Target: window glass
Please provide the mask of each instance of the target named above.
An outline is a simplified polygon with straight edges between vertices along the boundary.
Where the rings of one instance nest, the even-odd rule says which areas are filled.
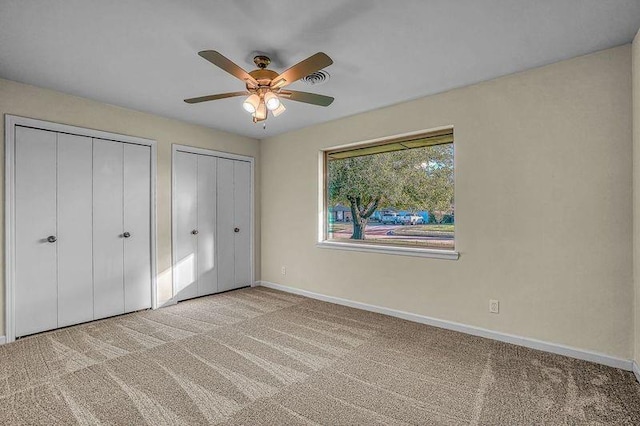
[[[455,212],[454,205],[454,163],[453,134],[451,130],[447,132],[405,140],[391,140],[386,143],[325,152],[326,212],[326,240],[333,241],[406,246],[450,250],[454,249]]]

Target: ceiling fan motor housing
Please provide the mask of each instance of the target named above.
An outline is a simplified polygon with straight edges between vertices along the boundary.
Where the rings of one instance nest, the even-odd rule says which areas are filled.
[[[260,86],[269,86],[272,80],[278,76],[278,73],[272,70],[261,68],[262,69],[257,69],[248,73],[256,80],[257,80]],[[250,88],[247,84],[247,88],[250,89]]]

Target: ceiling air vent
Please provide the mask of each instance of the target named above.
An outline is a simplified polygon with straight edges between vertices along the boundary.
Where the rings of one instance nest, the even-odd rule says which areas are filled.
[[[326,71],[322,70],[318,70],[300,79],[309,85],[320,85],[325,83],[330,78],[330,74]]]

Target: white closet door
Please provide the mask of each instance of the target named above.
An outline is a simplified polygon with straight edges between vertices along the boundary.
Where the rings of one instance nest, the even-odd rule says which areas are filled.
[[[151,201],[150,197],[151,179],[151,166],[150,147],[123,143],[124,147],[124,266],[124,309],[126,313],[151,307],[151,258],[150,243],[151,239],[150,218]]]
[[[123,250],[123,153],[124,147],[122,143],[98,139],[93,139],[93,215],[94,293],[94,318],[101,318],[124,313]]]
[[[56,256],[57,244],[54,239],[57,235],[56,220],[56,133],[52,132],[20,127],[16,127],[15,142],[15,303],[15,332],[18,337],[50,329],[57,328],[57,273]],[[46,239],[51,236],[52,243]]]
[[[197,155],[181,152],[176,152],[174,168],[175,178],[175,208],[177,217],[176,236],[176,259],[175,270],[177,298],[183,300],[198,296],[197,281],[197,235],[193,233],[197,231]]]
[[[93,286],[92,251],[92,138],[59,133],[57,148],[57,208],[58,286],[58,327],[93,320]]]
[[[234,209],[235,227],[234,258],[235,273],[234,284],[235,288],[251,285],[250,242],[251,201],[250,196],[251,181],[250,170],[250,163],[243,161],[234,161]]]
[[[197,206],[198,225],[197,244],[197,268],[198,296],[214,293],[218,291],[217,281],[216,258],[216,180],[217,158],[204,155],[197,155]]]
[[[235,242],[234,195],[234,160],[219,158],[217,162],[217,244],[218,252],[217,256],[218,264],[218,291],[225,291],[235,288]]]

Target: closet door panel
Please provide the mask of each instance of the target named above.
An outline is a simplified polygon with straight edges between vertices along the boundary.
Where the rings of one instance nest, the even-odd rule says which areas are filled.
[[[235,241],[234,230],[235,226],[234,211],[234,160],[219,158],[217,162],[217,235],[218,285],[218,291],[225,291],[235,288]]]
[[[216,256],[216,186],[217,177],[216,174],[217,158],[204,155],[198,155],[197,177],[198,205],[197,213],[198,217],[197,252],[198,287],[198,295],[200,296],[214,293],[218,291],[217,281]]]
[[[60,133],[58,137],[57,152],[57,206],[58,238],[57,242],[58,254],[58,327],[93,320],[92,220],[92,142],[91,138]]]
[[[124,313],[124,302],[123,257],[124,253],[123,240],[123,143],[97,139],[93,139],[93,213],[94,311],[94,318],[101,318]]]
[[[16,127],[15,134],[15,296],[15,332],[17,337],[55,328],[57,327],[57,262],[56,258],[57,242],[47,242],[48,236],[57,236],[56,221],[56,133],[52,132],[20,127]]]
[[[251,201],[250,196],[251,188],[250,163],[243,161],[234,161],[234,207],[235,227],[240,231],[235,233],[234,254],[235,279],[234,284],[236,288],[251,285],[250,244]]]
[[[150,215],[151,201],[150,197],[151,179],[151,147],[131,144],[124,144],[124,233],[124,294],[125,312],[130,312],[151,307],[151,254],[150,250],[151,232]]]
[[[175,195],[177,223],[176,230],[176,254],[175,265],[176,289],[178,301],[198,296],[197,279],[197,236],[192,233],[197,227],[197,155],[181,152],[177,152],[175,156]]]

